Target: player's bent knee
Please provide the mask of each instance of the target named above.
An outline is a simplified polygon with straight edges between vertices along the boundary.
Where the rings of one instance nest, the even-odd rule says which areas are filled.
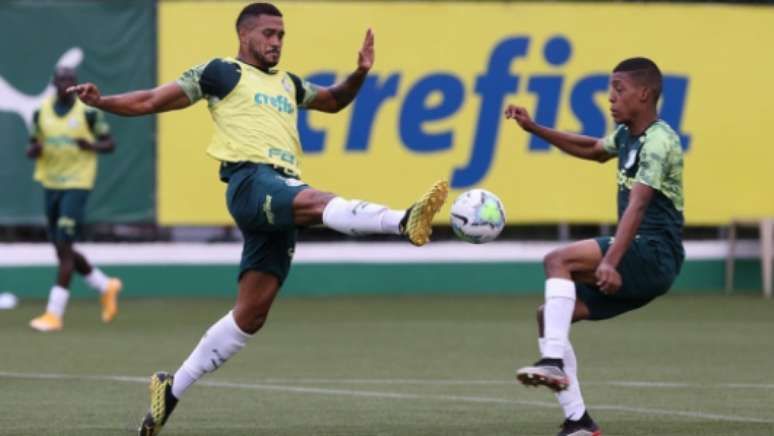
[[[294,217],[297,224],[302,224],[304,225],[321,223],[324,211],[328,204],[335,196],[334,194],[315,190],[310,188],[302,191],[296,196],[293,202]]]
[[[233,310],[234,321],[241,330],[248,334],[253,334],[260,330],[265,324],[267,320],[270,307],[270,303],[267,305],[265,301],[259,300],[251,301],[238,301]]]
[[[547,277],[553,277],[559,274],[564,274],[566,269],[565,262],[565,257],[561,250],[554,250],[549,253],[544,257],[543,262],[544,270]]]
[[[306,209],[324,209],[330,200],[336,197],[334,194],[317,190],[310,188],[303,190],[297,194],[294,200],[294,206]]]

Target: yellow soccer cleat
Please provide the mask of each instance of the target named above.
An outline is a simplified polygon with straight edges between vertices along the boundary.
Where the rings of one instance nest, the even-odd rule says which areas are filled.
[[[123,285],[120,279],[112,278],[108,280],[107,288],[100,298],[102,309],[101,316],[103,323],[109,323],[114,319],[118,312],[118,303],[117,305],[118,295],[122,289]]]
[[[49,312],[47,312],[42,315],[30,321],[29,326],[37,331],[44,332],[61,331],[63,328],[63,323],[61,317]]]
[[[140,436],[154,436],[158,435],[177,404],[178,401],[171,392],[173,377],[171,374],[164,372],[157,372],[151,377],[150,390],[150,409],[144,418],[138,431]]]
[[[448,182],[444,180],[440,180],[435,183],[428,192],[408,209],[400,225],[401,234],[407,237],[412,244],[416,246],[422,246],[429,242],[432,231],[432,222],[433,218],[441,208],[446,200],[448,195]]]

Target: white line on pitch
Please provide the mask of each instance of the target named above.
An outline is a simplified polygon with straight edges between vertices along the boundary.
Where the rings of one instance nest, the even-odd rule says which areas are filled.
[[[495,404],[516,405],[555,409],[557,405],[552,402],[518,400],[488,397],[457,395],[434,395],[339,389],[319,388],[270,384],[263,384],[205,381],[199,381],[197,385],[221,388],[226,388],[312,394],[391,399],[406,399]],[[725,415],[687,411],[656,409],[623,406],[617,405],[592,405],[593,409],[627,412],[639,414],[684,417],[718,421],[774,424],[774,420],[750,417]],[[148,377],[104,375],[79,375],[0,372],[0,378],[51,380],[71,380],[112,381],[134,383],[147,383]]]
[[[513,385],[516,380],[469,380],[417,379],[345,379],[313,378],[267,378],[259,381],[263,383],[320,384],[365,385],[433,385],[446,386],[463,385],[467,386],[480,385]],[[695,383],[675,382],[645,381],[582,381],[582,385],[603,385],[619,387],[644,388],[682,388],[705,389],[774,389],[774,384],[732,383],[699,384]]]

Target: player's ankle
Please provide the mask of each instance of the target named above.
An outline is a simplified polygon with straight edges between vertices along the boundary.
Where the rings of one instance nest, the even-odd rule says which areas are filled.
[[[562,359],[560,358],[549,358],[543,357],[537,362],[535,366],[554,366],[559,368],[563,370],[564,368],[564,363]]]
[[[578,421],[581,425],[585,425],[589,426],[593,424],[594,423],[593,419],[589,415],[588,411],[584,411],[584,413]]]

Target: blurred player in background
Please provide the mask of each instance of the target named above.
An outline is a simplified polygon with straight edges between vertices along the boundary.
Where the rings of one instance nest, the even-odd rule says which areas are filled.
[[[255,3],[244,7],[235,24],[239,45],[237,58],[218,58],[188,70],[176,81],[151,89],[104,97],[93,84],[78,85],[72,89],[87,104],[121,115],[134,116],[185,108],[205,98],[215,125],[215,134],[206,152],[221,162],[220,179],[228,184],[226,198],[229,211],[244,235],[237,301],[233,309],[211,327],[188,358],[174,375],[158,372],[151,377],[151,406],[138,431],[141,436],[157,435],[184,392],[204,374],[214,371],[241,349],[264,324],[273,301],[288,273],[295,245],[297,228],[319,224],[349,235],[359,235],[372,233],[402,235],[415,245],[423,245],[429,241],[432,219],[446,199],[448,187],[445,181],[438,182],[418,201],[405,212],[364,201],[347,199],[313,189],[301,180],[299,164],[300,144],[296,125],[298,108],[304,108],[334,113],[344,108],[354,99],[374,61],[374,36],[369,28],[358,57],[356,70],[340,83],[326,88],[315,86],[288,72],[274,68],[279,62],[285,34],[282,13],[269,3]]]
[[[111,322],[117,313],[117,298],[122,288],[121,280],[107,277],[99,268],[91,266],[82,254],[74,249],[73,242],[79,238],[85,218],[85,210],[88,197],[94,185],[97,167],[97,154],[113,152],[115,145],[102,112],[87,106],[66,90],[77,83],[75,70],[65,67],[58,67],[54,73],[53,82],[57,94],[46,100],[33,117],[33,130],[26,156],[36,160],[34,179],[40,182],[45,190],[45,208],[49,236],[55,247],[58,260],[58,273],[56,283],[51,289],[45,313],[29,322],[32,329],[44,332],[61,330],[63,326],[63,317],[70,294],[69,288],[74,270],[83,276],[90,287],[101,293],[102,317],[103,322]]]
[[[602,162],[618,157],[618,225],[615,237],[604,237],[576,242],[548,254],[544,260],[546,277],[545,302],[538,310],[540,360],[532,366],[519,369],[516,378],[526,385],[546,386],[555,391],[566,417],[558,436],[600,436],[601,432],[586,410],[578,382],[576,357],[569,339],[571,321],[608,319],[643,306],[668,291],[680,270],[684,257],[682,242],[683,214],[683,155],[679,137],[664,120],[659,119],[657,107],[662,88],[662,75],[654,62],[645,58],[630,58],[619,63],[613,71],[610,81],[611,114],[618,127],[609,135],[601,139],[561,132],[536,124],[524,108],[510,105],[505,111],[506,118],[515,119],[522,129],[544,139],[572,156]]]

